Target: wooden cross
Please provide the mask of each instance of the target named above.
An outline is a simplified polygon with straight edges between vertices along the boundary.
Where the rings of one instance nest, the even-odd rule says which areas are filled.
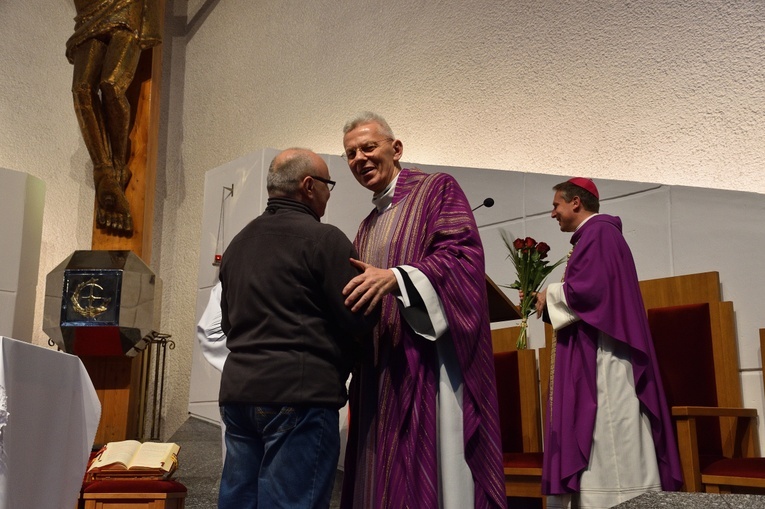
[[[157,169],[160,104],[160,87],[162,56],[162,44],[141,51],[135,74],[125,94],[130,104],[130,148],[127,166],[132,175],[124,191],[132,218],[132,233],[99,226],[96,219],[99,208],[98,198],[94,204],[92,250],[131,250],[149,266],[151,258],[152,236],[155,184]],[[145,350],[135,357],[117,356],[87,356],[80,357],[90,376],[102,405],[102,416],[94,443],[99,445],[127,439],[142,439],[149,355]],[[99,4],[96,0],[75,0],[79,12],[88,12],[91,5]],[[155,7],[159,4],[159,33],[164,15],[164,0],[148,0]],[[82,127],[82,115],[78,112]]]

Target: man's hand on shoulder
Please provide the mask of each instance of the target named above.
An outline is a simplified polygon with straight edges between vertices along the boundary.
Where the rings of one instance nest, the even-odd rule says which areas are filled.
[[[355,312],[363,310],[365,315],[369,315],[381,301],[384,296],[398,290],[398,283],[392,269],[382,269],[352,258],[349,263],[363,272],[350,280],[341,293],[346,297],[345,305]]]

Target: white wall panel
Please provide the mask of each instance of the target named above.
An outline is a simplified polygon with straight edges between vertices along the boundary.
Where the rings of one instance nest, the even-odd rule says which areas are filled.
[[[765,250],[765,231],[759,220],[765,211],[765,199],[757,194],[601,179],[595,179],[601,195],[601,211],[622,218],[624,235],[633,253],[640,279],[648,279],[713,270],[719,271],[725,300],[734,300],[742,369],[755,369],[759,364],[758,328],[763,326],[757,292],[765,283],[765,274],[755,256],[742,256],[736,247],[745,246],[758,252]],[[515,272],[500,234],[502,230],[514,237],[532,237],[551,246],[549,260],[554,261],[566,256],[571,248],[570,233],[560,232],[558,223],[549,216],[553,195],[552,187],[567,177],[469,168],[415,165],[428,172],[443,171],[453,175],[461,185],[472,206],[478,206],[487,196],[496,200],[493,208],[480,207],[475,214],[485,252],[487,274],[499,285],[510,285],[515,279]],[[221,187],[235,181],[241,191],[226,218],[226,238],[230,239],[243,226],[262,211],[265,203],[265,180],[261,174],[277,151],[269,149],[255,152],[207,173],[201,253],[210,253],[217,229]],[[335,155],[322,155],[329,164],[331,177],[338,182],[329,202],[324,221],[339,226],[352,240],[360,222],[371,210],[371,193],[358,184],[342,159]],[[209,418],[212,401],[216,399],[220,377],[204,360],[199,352],[195,350],[192,372],[190,411]],[[217,271],[208,264],[204,255],[200,261],[200,296],[197,302],[197,320],[203,311],[210,285],[214,283]],[[529,332],[529,347],[538,348],[544,345],[543,324],[532,316]],[[751,377],[744,373],[745,391],[754,404],[762,405]],[[550,276],[548,282],[561,280],[564,268],[561,264]],[[504,292],[514,302],[518,302],[517,291],[504,288]],[[250,196],[259,196],[260,206],[255,206]],[[507,322],[499,325],[512,325],[518,322]]]
[[[263,212],[266,203],[265,176],[271,160],[278,151],[267,149],[246,155],[210,171],[206,173],[201,237],[198,288],[212,287],[217,281],[218,274],[217,267],[213,265],[214,258],[216,253],[216,246],[220,233],[223,252],[234,236],[249,222]],[[219,233],[222,206],[224,215],[222,229]],[[223,188],[233,187],[233,195]]]
[[[633,254],[639,279],[652,279],[674,275],[672,259],[670,221],[669,187],[653,190],[645,185],[647,191],[601,202],[601,212],[617,216],[622,219],[624,236]]]
[[[683,187],[672,187],[672,212],[673,252],[676,274],[682,274],[714,270],[719,272],[723,300],[733,301],[736,318],[740,365],[742,369],[755,368],[760,365],[758,329],[765,327],[762,300],[762,290],[765,286],[765,265],[759,255],[765,251],[765,226],[762,221],[765,216],[765,199],[759,194]]]
[[[31,342],[33,337],[36,291],[40,258],[45,187],[41,180],[26,173],[0,168],[0,202],[2,206],[0,217],[0,242],[2,242],[2,254],[0,258],[0,290],[5,294],[4,299],[8,305],[12,294],[12,305],[3,311],[0,320],[0,335]]]

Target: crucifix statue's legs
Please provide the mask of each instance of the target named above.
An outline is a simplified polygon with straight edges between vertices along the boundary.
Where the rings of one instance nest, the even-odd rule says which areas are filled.
[[[75,108],[85,144],[93,162],[94,168],[93,172],[97,204],[96,220],[99,226],[129,232],[133,230],[132,217],[124,191],[131,176],[127,165],[130,124],[130,106],[125,93],[133,78],[140,56],[140,48],[135,34],[119,29],[109,36],[108,41],[101,39],[92,39],[84,42],[74,50],[74,71],[72,88]]]

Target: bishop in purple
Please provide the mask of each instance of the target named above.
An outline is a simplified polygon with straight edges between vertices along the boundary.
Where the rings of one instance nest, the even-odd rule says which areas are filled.
[[[657,490],[676,491],[682,484],[679,457],[644,308],[632,254],[622,234],[621,220],[617,217],[599,213],[599,193],[590,179],[575,178],[555,186],[552,217],[559,222],[561,231],[572,232],[572,246],[562,283],[552,283],[537,295],[537,312],[548,314],[556,334],[553,344],[550,396],[546,411],[546,425],[542,491],[550,496],[548,507],[610,507],[647,491]]]

